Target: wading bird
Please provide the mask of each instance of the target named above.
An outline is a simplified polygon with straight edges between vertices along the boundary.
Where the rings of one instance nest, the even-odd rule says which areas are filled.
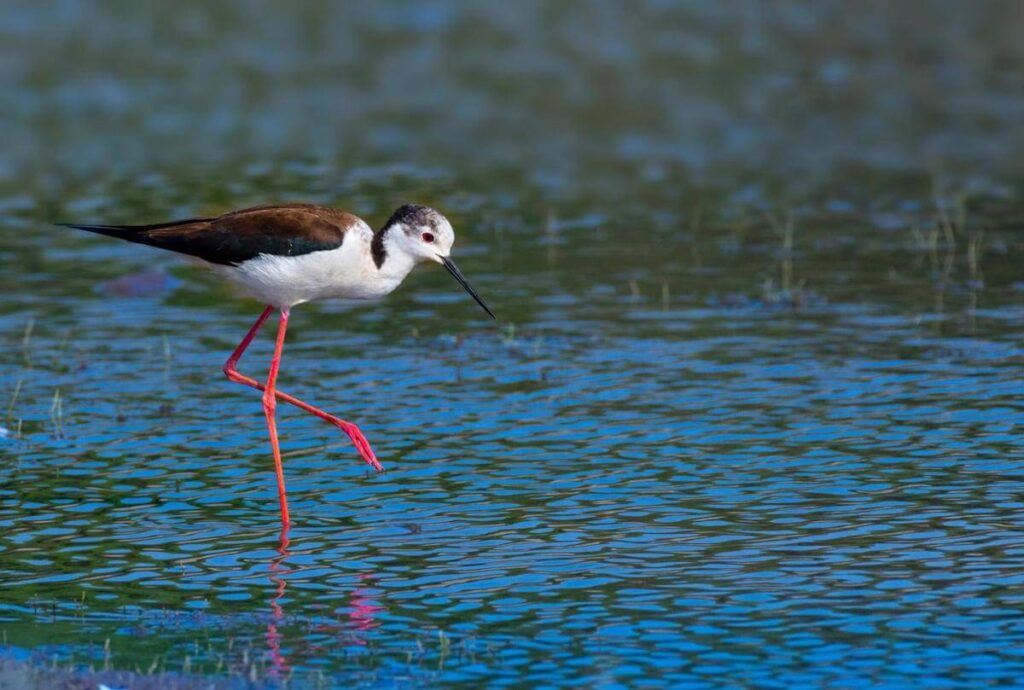
[[[275,416],[277,400],[294,405],[341,429],[351,440],[364,460],[378,471],[383,470],[370,445],[358,427],[275,388],[290,311],[297,304],[327,298],[374,299],[390,294],[419,262],[431,261],[441,264],[493,319],[495,315],[475,292],[450,257],[455,234],[447,218],[428,206],[410,204],[399,207],[376,234],[361,218],[337,209],[307,204],[286,204],[248,208],[209,218],[196,218],[149,225],[103,225],[68,223],[61,225],[186,254],[199,260],[267,306],[223,366],[224,374],[232,381],[263,391],[262,399],[275,465],[282,521],[287,526],[290,522]],[[238,372],[235,366],[255,336],[275,309],[280,311],[279,327],[266,385]]]

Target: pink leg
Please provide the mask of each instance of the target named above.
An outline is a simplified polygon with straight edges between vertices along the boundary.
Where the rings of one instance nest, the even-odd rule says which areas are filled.
[[[274,459],[282,521],[285,526],[290,524],[283,470],[276,425],[276,409],[277,401],[275,393],[276,385],[287,327],[290,312],[286,309],[281,309],[279,327],[273,358],[271,363],[266,386],[262,400]]]
[[[347,434],[364,460],[379,472],[383,470],[368,441],[356,425],[329,414],[284,392],[275,390],[275,395],[277,399],[300,408],[337,427]],[[230,380],[262,391],[266,388],[257,381],[237,371],[236,366],[239,360],[275,308],[268,305],[224,365],[223,371]]]

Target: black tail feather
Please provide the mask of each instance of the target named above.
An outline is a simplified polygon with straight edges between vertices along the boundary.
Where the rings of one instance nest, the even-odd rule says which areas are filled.
[[[63,222],[55,223],[57,226],[77,229],[129,240],[133,237],[156,230],[211,221],[209,218],[195,218],[147,225],[116,225],[67,223]]]

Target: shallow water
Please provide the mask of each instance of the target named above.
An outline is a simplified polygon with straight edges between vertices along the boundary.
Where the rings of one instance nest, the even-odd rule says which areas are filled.
[[[1010,7],[927,3],[914,10],[784,2],[768,15],[755,2],[679,10],[667,3],[578,5],[573,12],[536,4],[439,3],[354,10],[307,2],[290,14],[186,3],[172,16],[150,7],[67,4],[55,21],[41,4],[4,10],[0,123],[18,135],[0,160],[0,464],[0,627],[9,653],[33,658],[314,685],[443,686],[962,686],[1015,681],[1024,671],[1023,441],[1024,285],[1020,155],[1019,13]],[[312,200],[348,207],[378,224],[398,202],[417,199],[447,211],[459,233],[458,262],[501,319],[493,325],[441,270],[421,269],[388,300],[370,306],[327,303],[294,310],[280,385],[361,425],[388,471],[374,476],[343,437],[313,419],[279,407],[294,528],[280,535],[272,467],[257,394],[223,380],[219,367],[260,310],[177,257],[49,226],[53,220],[149,221],[280,199]],[[242,371],[263,373],[271,350],[267,332],[243,359]]]

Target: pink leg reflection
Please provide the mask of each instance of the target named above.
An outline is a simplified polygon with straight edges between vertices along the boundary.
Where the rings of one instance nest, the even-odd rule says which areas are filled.
[[[352,591],[349,602],[350,606],[349,618],[352,624],[352,628],[357,631],[363,632],[371,630],[381,624],[373,618],[377,612],[383,611],[384,607],[371,603],[368,587],[361,586]],[[373,575],[369,573],[362,573],[357,578],[371,588],[373,585]],[[359,644],[366,644],[361,640]]]
[[[281,652],[281,635],[278,631],[278,626],[283,623],[284,614],[280,601],[285,594],[286,584],[285,576],[292,571],[284,565],[284,561],[290,554],[287,548],[289,544],[288,533],[289,526],[286,522],[281,529],[277,551],[279,555],[271,560],[269,567],[271,574],[269,579],[275,586],[274,593],[270,600],[271,614],[271,620],[268,624],[266,636],[271,667],[268,674],[277,681],[288,673],[287,662]]]
[[[349,595],[347,606],[339,607],[335,612],[338,617],[333,621],[319,626],[318,630],[325,632],[333,632],[339,641],[346,645],[367,646],[367,642],[361,634],[367,632],[379,626],[380,622],[376,620],[376,614],[385,610],[385,607],[371,603],[372,597],[370,590],[374,584],[374,573],[362,573],[357,576],[360,583]]]

